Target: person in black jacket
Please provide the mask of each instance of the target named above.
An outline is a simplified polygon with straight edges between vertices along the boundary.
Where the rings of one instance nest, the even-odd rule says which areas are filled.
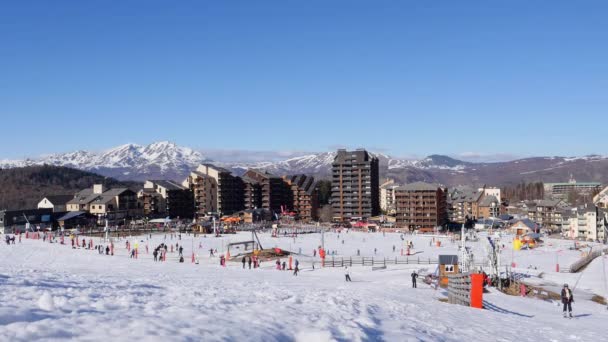
[[[416,271],[414,271],[411,273],[412,281],[412,286],[413,288],[417,288],[417,284],[416,283],[418,275]]]
[[[563,313],[564,317],[567,317],[566,310],[568,310],[569,316],[570,318],[574,317],[572,315],[572,308],[571,304],[574,302],[573,295],[572,291],[569,289],[568,284],[564,284],[564,286],[561,292],[561,297],[563,305]]]

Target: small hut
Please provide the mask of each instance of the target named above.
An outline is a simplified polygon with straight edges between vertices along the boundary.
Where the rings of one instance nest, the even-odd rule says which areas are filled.
[[[448,275],[459,273],[458,256],[456,255],[439,255],[439,284],[442,286],[447,286],[448,282]]]

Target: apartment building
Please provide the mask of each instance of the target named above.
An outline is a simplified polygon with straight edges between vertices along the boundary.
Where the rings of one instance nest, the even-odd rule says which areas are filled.
[[[397,226],[407,228],[411,230],[426,229],[431,229],[446,224],[448,220],[447,197],[447,189],[435,184],[416,182],[399,187],[395,190],[396,204],[396,218]]]
[[[607,220],[606,213],[602,210],[593,205],[586,205],[572,209],[567,215],[567,221],[565,220],[561,231],[569,238],[588,241],[593,241],[606,242],[608,236],[607,231]]]
[[[562,223],[562,212],[566,204],[561,200],[557,199],[558,200],[542,200],[526,202],[525,206],[527,209],[527,214],[528,218],[535,222],[543,228],[549,228],[554,230],[561,229]]]
[[[379,177],[379,162],[377,158],[373,156],[363,149],[352,151],[348,151],[344,149],[339,149],[332,165],[332,179],[331,202],[334,221],[345,221],[372,217],[380,214]]]
[[[570,192],[575,192],[582,195],[590,195],[595,192],[601,189],[601,183],[597,182],[578,182],[571,176],[568,182],[564,183],[544,183],[544,189],[546,197],[559,197],[563,198],[567,196]]]
[[[380,209],[384,212],[389,215],[396,215],[395,198],[395,189],[400,186],[394,182],[396,181],[390,178],[380,185]]]
[[[284,177],[285,181],[290,185],[293,196],[293,209],[297,214],[297,218],[302,221],[309,222],[318,219],[317,213],[319,206],[318,191],[314,177],[301,174],[300,175],[296,175]]]
[[[182,185],[192,190],[194,194],[196,213],[197,217],[202,217],[211,213],[218,213],[221,215],[229,215],[244,209],[245,208],[244,197],[244,189],[245,185],[242,179],[233,175],[229,170],[210,164],[200,164],[196,170],[192,172]]]
[[[448,203],[449,219],[451,222],[462,223],[466,223],[467,219],[475,220],[479,215],[479,209],[478,205],[483,196],[483,192],[477,190],[466,186],[459,186],[452,189],[451,190],[448,197]]]
[[[168,216],[172,218],[193,218],[195,211],[195,205],[193,193],[189,188],[175,182],[168,180],[150,180],[145,182],[143,190],[140,193],[140,198],[142,199],[144,215],[151,217]]]
[[[284,210],[293,210],[293,193],[291,187],[283,178],[276,176],[264,171],[250,169],[243,175],[242,179],[245,184],[245,205],[246,209],[250,209],[261,208],[268,209],[276,213],[280,213]]]
[[[502,214],[501,209],[501,204],[498,198],[493,195],[485,196],[477,203],[478,213],[477,217],[490,218],[497,218]]]

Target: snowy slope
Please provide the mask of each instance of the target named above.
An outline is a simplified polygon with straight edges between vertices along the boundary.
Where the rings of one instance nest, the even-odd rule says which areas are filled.
[[[24,240],[21,244],[0,246],[0,258],[7,261],[0,269],[0,286],[3,296],[0,312],[0,340],[11,341],[53,340],[124,341],[158,341],[170,339],[177,341],[455,341],[472,340],[509,341],[601,341],[605,333],[604,323],[608,316],[605,307],[582,299],[576,301],[574,308],[577,320],[561,319],[561,309],[553,303],[528,298],[512,297],[493,292],[483,297],[492,310],[479,310],[439,302],[445,295],[444,290],[434,290],[423,284],[413,290],[408,283],[411,270],[422,266],[389,266],[387,270],[373,271],[368,267],[352,267],[353,283],[344,283],[342,269],[312,269],[306,264],[299,276],[273,269],[272,263],[266,261],[259,270],[243,270],[239,262],[232,262],[225,268],[219,267],[217,257],[209,257],[207,251],[211,246],[221,251],[228,241],[249,240],[251,234],[240,234],[220,238],[184,236],[182,240],[156,235],[150,240],[140,236],[140,259],[128,259],[123,239],[116,243],[116,256],[99,255],[95,252],[36,240]],[[341,246],[369,251],[374,246],[384,254],[392,253],[390,246],[401,241],[397,234],[341,234],[328,233],[325,240],[343,255],[347,252]],[[171,253],[166,263],[155,263],[145,251],[145,245],[154,246],[163,241],[183,244],[187,257],[193,248],[200,255],[201,265],[177,263],[175,253]],[[267,234],[261,234],[262,243],[268,246],[276,245],[285,248],[301,246],[304,250],[319,243],[320,235],[299,236],[295,241],[291,238],[272,238]],[[431,252],[424,242],[426,238],[417,237],[414,242],[425,254]]]

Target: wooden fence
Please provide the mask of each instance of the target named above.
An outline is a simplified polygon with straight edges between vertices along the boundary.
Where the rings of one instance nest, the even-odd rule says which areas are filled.
[[[398,257],[390,258],[382,257],[384,258],[368,257],[342,257],[338,258],[332,257],[327,257],[325,260],[325,267],[342,267],[346,266],[350,267],[355,266],[369,266],[373,267],[375,266],[398,265],[406,265],[410,264],[415,265],[438,265],[438,259],[414,257]],[[475,266],[484,266],[487,264],[481,263],[475,263]]]
[[[471,278],[469,273],[462,273],[458,274],[448,275],[448,302],[452,304],[457,304],[466,306],[470,306],[471,298],[470,299],[471,287]]]

